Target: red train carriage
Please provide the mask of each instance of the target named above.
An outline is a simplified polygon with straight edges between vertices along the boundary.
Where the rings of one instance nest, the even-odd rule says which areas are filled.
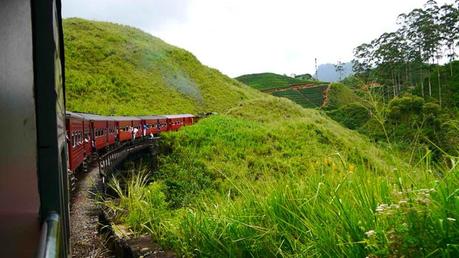
[[[118,136],[118,132],[116,124],[116,121],[111,117],[107,117],[107,142],[108,146],[113,146],[116,142],[116,140]]]
[[[184,114],[182,115],[183,117],[184,124],[185,126],[189,125],[192,125],[194,122],[195,116],[190,114]]]
[[[143,134],[142,125],[142,120],[140,118],[136,117],[130,117],[132,120],[133,131],[134,139],[136,139],[141,138]]]
[[[90,122],[86,120],[84,120],[83,123],[83,133],[84,139],[83,146],[84,144],[85,157],[87,157],[91,156],[92,152],[92,138],[91,131]]]
[[[142,121],[143,132],[144,136],[152,135],[156,135],[161,132],[161,122],[165,125],[166,130],[167,128],[166,118],[162,116],[142,116],[140,117],[139,117]]]
[[[118,138],[119,142],[122,142],[127,141],[132,139],[132,121],[123,117],[113,117],[113,118],[115,121],[116,128],[118,129]]]
[[[187,125],[192,125],[193,123],[194,116],[189,114],[181,114],[177,115],[166,115],[168,127],[168,130],[172,131],[176,131],[181,127]]]
[[[111,118],[115,121],[115,127],[117,128],[118,138],[119,142],[123,142],[128,141],[132,139],[132,134],[133,130],[132,123],[132,119],[129,117],[116,116]]]
[[[179,115],[166,115],[167,121],[168,131],[177,131],[183,124],[183,117],[182,117]]]
[[[165,116],[160,116],[162,117],[158,120],[159,126],[159,130],[160,132],[164,132],[168,130],[168,126],[167,119]]]
[[[81,114],[81,116],[83,116],[85,120],[89,122],[90,126],[90,133],[92,140],[91,144],[92,144],[93,149],[98,150],[104,149],[105,148],[109,145],[108,142],[108,121],[112,121],[112,119],[108,117],[90,114]]]
[[[66,116],[66,127],[67,135],[68,157],[68,165],[69,165],[68,169],[74,172],[83,162],[85,158],[84,135],[84,119],[81,115],[67,111]]]

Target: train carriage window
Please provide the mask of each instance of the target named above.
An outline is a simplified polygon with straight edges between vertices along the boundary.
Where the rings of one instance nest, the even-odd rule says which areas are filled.
[[[75,133],[72,133],[72,147],[75,148],[76,146]]]

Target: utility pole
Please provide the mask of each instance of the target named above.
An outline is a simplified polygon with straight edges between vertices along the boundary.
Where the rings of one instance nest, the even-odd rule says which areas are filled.
[[[318,75],[318,69],[317,58],[315,58],[315,79],[318,80],[319,80]]]

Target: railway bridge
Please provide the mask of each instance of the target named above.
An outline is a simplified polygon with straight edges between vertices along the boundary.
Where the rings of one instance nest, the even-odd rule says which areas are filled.
[[[100,227],[100,216],[102,212],[101,208],[98,204],[98,196],[105,194],[107,189],[106,184],[109,179],[120,165],[127,159],[136,155],[147,155],[152,153],[152,149],[155,149],[160,139],[159,136],[155,138],[132,142],[121,145],[97,157],[89,164],[87,172],[81,172],[77,183],[76,190],[73,192],[70,213],[70,243],[73,257],[112,257],[112,249],[107,247],[107,242],[103,235],[99,235]]]

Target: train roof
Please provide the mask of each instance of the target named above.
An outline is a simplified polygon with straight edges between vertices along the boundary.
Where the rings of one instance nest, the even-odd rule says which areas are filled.
[[[165,117],[169,119],[180,118],[186,118],[195,117],[194,115],[190,114],[177,114],[175,115],[164,115]]]
[[[163,119],[167,119],[166,118],[165,116],[157,115],[147,115],[145,116],[137,116],[141,119],[146,120]]]
[[[70,117],[75,118],[84,119],[84,117],[80,114],[82,113],[78,113],[67,111],[66,112],[66,117]]]
[[[157,115],[135,116],[105,116],[93,114],[85,113],[80,113],[67,111],[66,114],[67,117],[72,117],[95,121],[138,121],[142,119],[146,120],[149,119],[165,119],[186,118],[195,117],[194,115],[190,114],[186,114],[164,115]]]
[[[80,115],[85,119],[87,120],[98,121],[113,121],[113,118],[110,116],[105,116],[92,114],[84,113],[77,113]]]
[[[116,121],[137,121],[142,120],[138,117],[130,116],[111,116],[112,119]]]

